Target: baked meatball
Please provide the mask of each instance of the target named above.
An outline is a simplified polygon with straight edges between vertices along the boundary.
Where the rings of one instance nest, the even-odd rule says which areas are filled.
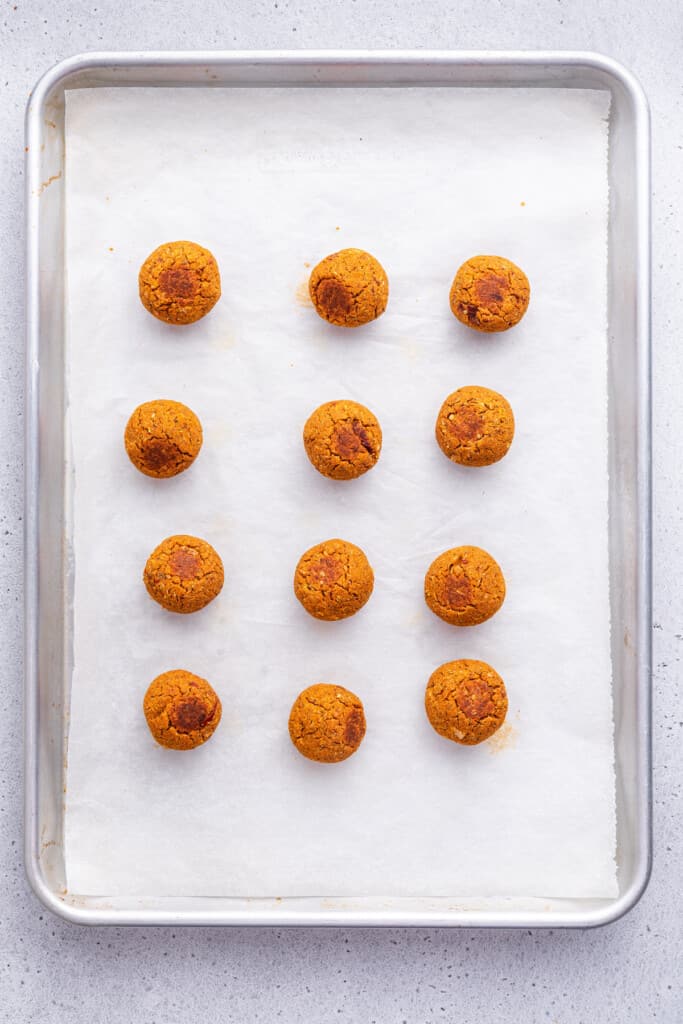
[[[371,411],[359,403],[348,400],[335,400],[319,406],[306,421],[303,432],[304,447],[311,463],[321,474],[335,480],[347,480],[357,478],[373,468],[379,459],[382,443],[382,432],[378,421]]]
[[[436,732],[448,739],[464,745],[475,745],[487,739],[499,729],[506,717],[508,702],[504,682],[493,667],[481,661],[464,659],[446,663],[437,668],[429,679],[425,694],[425,709],[429,720]]]
[[[204,540],[188,535],[174,535],[161,542],[148,558],[144,571],[143,579],[149,595],[167,610],[179,613],[190,613],[200,610],[213,600],[221,590],[224,582],[224,572],[221,559],[212,546]]]
[[[220,700],[210,684],[204,679],[184,670],[172,670],[161,674],[152,681],[144,697],[143,708],[147,723],[154,738],[159,744],[169,749],[182,750],[192,749],[206,742],[212,735],[220,722],[222,710]]]
[[[526,312],[529,303],[530,291],[529,281],[523,271],[511,261],[502,257],[479,255],[471,258],[461,265],[456,274],[450,292],[450,305],[454,316],[467,326],[482,332],[498,332],[507,330],[519,322]]]
[[[158,319],[170,324],[185,325],[198,321],[212,309],[221,295],[220,275],[216,260],[210,251],[191,241],[176,241],[162,244],[147,257],[139,272],[139,292],[142,303],[149,312]]]
[[[448,623],[459,626],[477,625],[492,617],[499,609],[504,601],[506,589],[503,574],[497,563],[487,551],[473,546],[462,546],[445,551],[434,560],[426,573],[424,589],[426,603],[435,614]]]
[[[126,451],[133,465],[145,475],[157,478],[167,478],[177,475],[187,469],[193,462],[201,449],[203,437],[201,424],[194,412],[182,403],[169,400],[156,400],[144,403],[137,407],[131,415],[125,429],[124,440]]]
[[[302,755],[316,762],[334,763],[347,759],[359,748],[366,731],[366,725],[363,704],[357,696],[343,687],[325,683],[319,683],[309,687],[300,693],[294,703],[289,716],[289,733],[293,744]]]
[[[294,574],[294,593],[308,613],[318,619],[332,621],[349,617],[361,609],[370,598],[374,585],[373,571],[363,551],[352,543],[338,539],[331,539],[309,549],[300,558]]]
[[[487,388],[475,386],[466,386],[455,391],[445,399],[438,414],[435,430],[436,440],[444,454],[452,461],[465,466],[480,467],[494,464],[506,455],[512,443],[515,426],[512,410],[506,399],[497,392]]]
[[[354,328],[371,322],[383,313],[387,305],[389,288],[387,276],[382,266],[373,256],[361,249],[348,248],[327,256],[313,268],[309,280],[309,293],[313,305],[320,317],[335,325],[350,328]]]

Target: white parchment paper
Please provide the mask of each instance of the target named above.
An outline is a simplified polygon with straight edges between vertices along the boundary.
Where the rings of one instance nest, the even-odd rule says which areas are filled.
[[[598,92],[429,89],[87,90],[67,93],[68,394],[73,465],[74,659],[68,762],[65,848],[69,891],[77,894],[296,896],[614,896],[615,831],[607,556],[606,302],[607,96]],[[434,734],[423,712],[424,686],[436,665],[462,656],[487,660],[504,676],[510,699],[509,722],[493,740],[476,748],[461,748]],[[172,328],[147,315],[137,296],[137,268],[159,242],[193,238],[215,252],[222,273],[223,297],[211,315],[192,327]],[[375,324],[351,333],[325,325],[304,301],[309,264],[345,245],[366,248],[383,262],[392,284],[388,312]],[[508,598],[499,614],[478,628],[454,629],[431,615],[422,597],[424,571],[438,552],[460,543],[483,546],[498,559],[508,582]],[[448,462],[436,446],[432,429],[442,398],[465,383],[503,391],[513,406],[518,429],[510,454],[494,468],[464,470]],[[302,550],[337,535],[363,547],[376,573],[375,593],[363,612],[342,623],[315,622],[292,597],[292,572]],[[524,267],[533,286],[529,313],[518,327],[503,335],[481,336],[456,323],[448,308],[448,290],[457,265],[475,253],[503,253]],[[303,422],[318,403],[345,396],[373,408],[385,433],[378,467],[354,483],[329,482],[311,469],[300,441]],[[342,683],[364,699],[369,731],[358,755],[337,766],[315,765],[300,757],[288,740],[287,717],[296,693],[316,680]],[[145,559],[161,538],[181,531],[205,537],[219,550],[226,568],[225,591],[205,610],[189,617],[167,613],[149,599],[140,579]],[[159,396],[181,400],[197,411],[205,429],[204,450],[191,470],[171,481],[147,480],[130,465],[121,440],[126,420],[136,404]],[[223,720],[212,741],[191,753],[166,752],[152,741],[140,707],[147,684],[160,672],[181,666],[210,679],[223,701]]]

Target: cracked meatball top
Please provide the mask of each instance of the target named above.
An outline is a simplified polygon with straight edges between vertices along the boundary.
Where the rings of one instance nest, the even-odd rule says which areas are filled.
[[[289,723],[290,738],[299,752],[310,760],[327,763],[339,762],[348,758],[359,748],[366,731],[366,725],[363,704],[357,696],[343,687],[319,682],[302,691],[296,699],[290,712]]]
[[[446,398],[438,414],[435,430],[436,439],[442,451],[452,461],[465,466],[481,467],[496,463],[506,455],[512,443],[515,425],[512,410],[506,399],[496,391],[480,386],[467,386],[459,389]]]
[[[434,560],[426,573],[424,589],[426,603],[435,614],[450,624],[460,626],[477,625],[492,617],[499,609],[504,601],[506,590],[505,581],[500,567],[488,552],[475,546],[462,546],[445,551]]]
[[[366,556],[360,548],[350,542],[338,539],[330,539],[311,548],[302,555],[296,567],[294,577],[294,591],[297,598],[309,614],[321,620],[333,621],[349,617],[361,609],[370,598],[374,585],[374,574]]]
[[[361,249],[348,248],[327,256],[313,268],[309,281],[309,293],[313,305],[320,317],[337,326],[352,328],[364,325],[380,316],[387,306],[389,289],[388,278],[382,266],[372,255]]]
[[[189,535],[174,535],[161,542],[148,558],[142,578],[150,596],[167,610],[179,613],[192,613],[201,609],[213,600],[221,590],[224,582],[224,572],[221,559],[213,547],[206,541]]]
[[[480,255],[471,258],[461,265],[456,274],[450,292],[450,304],[453,315],[465,325],[482,332],[498,332],[507,330],[518,323],[524,315],[529,304],[530,288],[528,279],[522,270],[511,261],[500,256]]]
[[[124,440],[126,451],[132,463],[145,475],[156,478],[169,478],[186,470],[193,462],[201,449],[202,441],[202,426],[194,412],[182,403],[169,400],[156,400],[144,403],[137,407],[131,415],[125,429]]]
[[[336,480],[347,480],[356,478],[373,468],[379,459],[382,443],[382,432],[378,421],[371,411],[359,403],[347,400],[335,400],[321,405],[313,412],[304,425],[303,436],[305,450],[313,466],[323,475]]]
[[[208,681],[185,670],[173,670],[164,673],[154,679],[148,688],[143,701],[143,710],[150,730],[157,743],[169,749],[186,750],[199,746],[209,739],[220,722],[222,710],[220,700]]]
[[[425,709],[429,720],[435,731],[445,738],[464,745],[473,745],[483,742],[496,732],[505,720],[508,708],[508,702],[504,681],[489,664],[476,660],[463,659],[446,663],[435,670],[428,682],[425,694]]]
[[[182,240],[162,244],[147,257],[139,272],[139,294],[143,305],[156,318],[170,324],[183,325],[195,322],[203,317],[214,307],[221,294],[220,276],[217,262],[210,251],[191,241]]]

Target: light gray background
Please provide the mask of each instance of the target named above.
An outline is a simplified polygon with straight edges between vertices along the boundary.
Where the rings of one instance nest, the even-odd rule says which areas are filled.
[[[130,14],[123,0],[64,3],[3,0],[0,15],[0,356],[3,443],[0,464],[0,644],[3,658],[0,770],[0,1017],[7,1021],[144,1022],[148,1024],[194,1021],[429,1022],[545,1022],[564,1024],[659,1021],[674,1024],[683,1019],[683,997],[678,976],[682,948],[681,763],[683,711],[679,681],[683,634],[680,606],[683,433],[679,410],[683,384],[680,205],[683,158],[683,63],[680,52],[683,12],[678,0],[486,0],[362,0],[236,1],[139,0]],[[339,931],[87,929],[66,925],[43,910],[24,880],[21,835],[21,686],[23,350],[23,113],[30,88],[43,70],[64,56],[90,49],[275,48],[279,47],[519,49],[593,49],[620,59],[638,75],[650,99],[653,116],[654,194],[655,546],[655,727],[654,731],[655,859],[651,885],[637,908],[620,923],[594,932]]]

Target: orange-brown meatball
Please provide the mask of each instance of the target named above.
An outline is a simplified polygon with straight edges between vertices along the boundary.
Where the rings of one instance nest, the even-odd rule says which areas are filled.
[[[378,421],[371,411],[359,403],[347,400],[336,400],[321,405],[314,411],[306,422],[303,432],[304,447],[311,463],[322,475],[338,480],[355,479],[374,467],[379,458],[382,444],[382,432]]]
[[[511,407],[504,397],[491,389],[475,386],[467,386],[459,389],[446,398],[438,414],[435,430],[436,439],[441,449],[450,460],[462,465],[477,467],[488,466],[502,459],[507,453],[512,443],[515,425]]]
[[[373,571],[363,551],[352,543],[338,539],[331,539],[313,547],[302,555],[296,567],[294,578],[294,593],[306,610],[316,618],[329,621],[337,620],[351,616],[361,609],[370,598],[374,585]]]
[[[214,307],[221,294],[220,276],[216,260],[210,251],[193,242],[184,240],[162,244],[147,257],[139,272],[139,292],[142,303],[151,314],[164,322],[175,325],[190,324],[202,318]]]
[[[363,325],[379,317],[386,309],[389,288],[387,275],[379,262],[370,254],[360,249],[350,248],[329,255],[314,267],[309,278],[309,292],[311,300],[319,316],[337,326],[352,328]]]
[[[169,749],[184,750],[191,749],[204,743],[211,737],[220,722],[222,710],[219,698],[208,682],[204,679],[184,670],[173,670],[161,674],[152,681],[144,697],[143,708],[147,723],[154,738],[159,744]]]
[[[222,588],[224,580],[224,572],[221,559],[212,546],[204,540],[188,535],[174,535],[161,542],[148,558],[144,571],[143,579],[149,595],[167,610],[180,613],[192,613],[204,607],[216,597]]]
[[[200,421],[191,409],[179,402],[168,400],[156,400],[144,403],[136,408],[129,418],[125,431],[124,440],[126,451],[132,463],[145,475],[157,478],[168,478],[179,474],[190,466],[200,451],[202,443],[202,429]]]
[[[452,625],[465,626],[480,624],[494,615],[503,603],[506,590],[504,577],[496,561],[485,550],[472,546],[463,546],[445,551],[434,560],[426,573],[424,589],[426,603],[436,615]]]
[[[504,682],[495,670],[488,664],[480,661],[464,659],[445,663],[435,670],[428,682],[425,695],[425,709],[430,722],[436,732],[448,739],[464,745],[475,745],[487,739],[500,728],[506,716],[508,703]]]
[[[351,756],[357,750],[365,735],[366,727],[363,705],[357,696],[343,687],[324,683],[309,686],[296,699],[289,716],[289,731],[291,740],[301,754],[311,760],[329,763],[339,762]]]
[[[483,332],[498,332],[506,330],[518,323],[524,315],[529,304],[530,292],[529,282],[523,271],[509,260],[502,257],[479,255],[471,258],[461,265],[456,274],[450,292],[450,305],[453,313],[463,324]]]

